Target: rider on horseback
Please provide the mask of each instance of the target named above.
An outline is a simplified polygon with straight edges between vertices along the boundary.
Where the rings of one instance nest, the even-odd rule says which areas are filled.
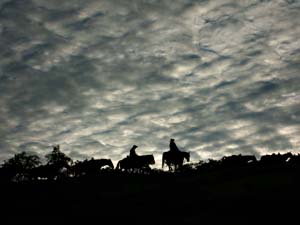
[[[175,139],[170,139],[170,145],[169,143],[170,151],[170,152],[175,153],[181,152],[180,151],[175,143]]]
[[[138,157],[136,156],[138,156],[135,151],[135,149],[139,146],[134,145],[133,146],[130,150],[130,156],[129,154],[130,158]]]
[[[190,157],[189,152],[182,151],[178,149],[177,145],[175,143],[175,139],[170,139],[170,145],[169,143],[170,150],[166,152],[163,152],[162,163],[162,168],[164,168],[164,163],[165,163],[169,166],[169,170],[172,171],[172,170],[174,171],[178,169],[183,165],[183,163],[185,158],[188,163]]]

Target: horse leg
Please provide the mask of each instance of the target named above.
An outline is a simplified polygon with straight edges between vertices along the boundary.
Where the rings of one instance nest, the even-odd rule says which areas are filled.
[[[175,171],[178,171],[180,168],[180,164],[175,164]]]

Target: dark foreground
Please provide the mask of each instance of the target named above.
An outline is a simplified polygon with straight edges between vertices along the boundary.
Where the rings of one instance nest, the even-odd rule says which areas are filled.
[[[236,168],[201,172],[197,171],[178,174],[162,173],[157,173],[145,175],[114,173],[105,173],[96,177],[77,180],[70,180],[51,182],[46,181],[21,183],[1,183],[1,224],[132,224],[237,224],[257,224],[279,222],[283,224],[289,224],[294,220],[297,225],[299,221],[300,185],[300,174],[299,170],[284,168],[260,169]]]

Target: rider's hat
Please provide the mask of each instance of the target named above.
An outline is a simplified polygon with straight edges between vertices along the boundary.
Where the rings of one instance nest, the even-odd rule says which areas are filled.
[[[133,147],[137,148],[138,146],[137,145],[133,145]]]
[[[170,138],[170,141],[174,141],[176,140],[172,138],[171,140]]]

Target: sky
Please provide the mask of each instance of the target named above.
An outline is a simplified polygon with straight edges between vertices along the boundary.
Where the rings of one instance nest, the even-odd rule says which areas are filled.
[[[154,154],[156,166],[160,167],[162,152],[168,150],[170,138],[174,138],[180,149],[191,153],[191,161],[196,162],[210,158],[217,159],[227,155],[240,154],[253,154],[258,157],[262,155],[281,152],[300,153],[300,0],[84,0],[0,0],[0,162],[22,151],[32,152],[43,156],[51,151],[53,145],[59,144],[62,151],[75,160],[91,158],[111,158],[114,163],[127,156],[132,145],[138,145],[137,154]]]

